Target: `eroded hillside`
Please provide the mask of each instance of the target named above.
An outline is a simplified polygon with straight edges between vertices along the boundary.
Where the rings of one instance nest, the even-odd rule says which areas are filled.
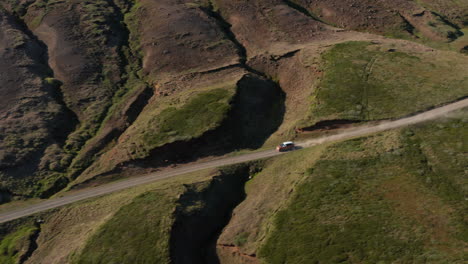
[[[273,147],[281,141],[319,136],[331,129],[404,117],[461,99],[468,95],[468,2],[464,0],[400,0],[396,1],[308,0],[5,0],[0,2],[0,197],[0,203],[49,197],[174,165],[195,162],[233,153]],[[166,181],[71,206],[2,226],[1,257],[4,263],[94,263],[131,262],[186,263],[190,260],[229,263],[277,263],[392,262],[439,263],[444,259],[462,263],[462,248],[466,248],[466,225],[462,220],[463,173],[466,112],[452,119],[296,152],[260,163],[246,164]],[[116,238],[132,241],[125,245],[115,245]],[[383,221],[393,233],[379,227]],[[200,252],[195,245],[203,245]],[[122,247],[117,255],[115,247]]]
[[[5,200],[38,196],[47,197],[68,186],[92,182],[103,175],[121,173],[131,167],[156,167],[175,162],[185,162],[206,156],[227,153],[233,150],[271,145],[321,121],[336,120],[364,121],[399,117],[463,97],[466,90],[465,57],[453,51],[442,51],[405,41],[399,41],[347,29],[393,36],[451,50],[461,50],[467,43],[463,32],[467,15],[460,2],[449,4],[438,1],[381,1],[377,3],[342,1],[146,1],[115,0],[83,1],[9,0],[2,4],[2,65],[5,69],[1,80],[4,97],[2,125],[2,186]],[[349,41],[366,41],[360,44],[343,44],[330,49],[330,45]],[[397,101],[404,107],[389,110]],[[413,102],[416,97],[419,104],[409,104],[403,101]],[[339,92],[332,89],[339,85]]]
[[[463,110],[437,121],[301,150],[267,160],[202,171],[160,181],[7,223],[2,225],[0,231],[3,237],[0,245],[2,262],[9,263],[21,259],[28,263],[283,263],[308,263],[321,262],[328,263],[399,262],[422,263],[463,263],[467,226],[464,220],[466,184],[464,173],[467,111]]]

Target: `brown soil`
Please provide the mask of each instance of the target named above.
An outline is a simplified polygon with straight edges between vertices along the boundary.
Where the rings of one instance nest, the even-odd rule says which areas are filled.
[[[69,114],[61,99],[56,86],[45,82],[43,78],[47,77],[48,67],[45,61],[46,57],[43,45],[32,36],[16,19],[0,9],[0,97],[2,101],[0,105],[0,170],[4,173],[0,173],[3,188],[8,189],[19,195],[27,195],[26,191],[35,171],[40,169],[40,163],[47,168],[50,162],[46,149],[53,149],[56,144],[60,144],[65,139],[62,135],[68,133],[74,126],[73,116]],[[23,184],[27,186],[19,188]]]
[[[451,27],[453,31],[457,31],[457,27],[463,27],[467,20],[467,6],[452,1],[432,0],[426,0],[418,2],[409,0],[381,1],[366,0],[362,1],[350,0],[320,0],[316,1],[306,0],[291,1],[296,2],[301,6],[319,19],[327,23],[343,28],[362,31],[369,31],[375,33],[393,36],[409,36],[415,33],[414,29],[418,30],[427,38],[439,41],[446,41],[451,39],[444,33],[439,31],[430,25],[429,21],[435,21],[435,16],[432,12],[439,13],[443,16],[448,16],[457,26],[446,20],[446,25]]]
[[[78,0],[49,1],[12,0],[0,2],[0,135],[0,203],[19,197],[50,195],[60,190],[70,180],[73,186],[98,185],[122,175],[131,177],[142,171],[151,171],[171,164],[195,162],[214,155],[223,155],[238,149],[253,149],[271,145],[302,132],[347,128],[352,124],[345,120],[322,122],[311,128],[300,128],[298,124],[308,112],[309,98],[323,74],[318,66],[323,52],[336,43],[354,40],[377,41],[381,43],[398,43],[415,52],[434,51],[428,47],[407,41],[386,39],[383,35],[419,41],[423,38],[443,44],[461,36],[459,29],[468,25],[466,0],[453,1],[437,0],[397,0],[393,1],[355,0],[139,0],[135,9],[131,8],[135,1],[123,0],[84,1]],[[193,139],[168,143],[150,150],[146,158],[138,158],[129,146],[143,143],[135,140],[155,116],[153,110],[165,105],[167,97],[175,102],[187,100],[199,92],[226,83],[236,83],[237,94],[232,103],[233,107],[219,126]],[[265,237],[264,219],[270,217],[268,209],[277,210],[292,190],[284,188],[300,178],[300,174],[276,179],[275,184],[259,186],[254,196],[259,200],[242,203],[234,213],[247,208],[255,217],[248,215],[234,215],[217,243],[218,256],[228,263],[259,263],[255,257],[256,245],[232,246],[234,237],[248,228],[257,242]],[[29,261],[64,262],[70,250],[78,250],[82,242],[96,229],[82,226],[65,235],[52,230],[59,225],[63,231],[72,219],[97,224],[113,213],[109,208],[96,207],[95,213],[88,215],[65,211],[60,217],[50,219],[49,233],[66,240],[75,238],[66,250],[59,248],[36,252]],[[430,216],[422,195],[416,195],[398,183],[390,183],[383,191],[389,200],[395,201],[395,208],[423,225],[433,228],[432,236],[443,241],[450,237],[451,230],[445,219]],[[369,127],[347,131],[330,137],[311,140],[308,145],[377,131],[382,128]],[[381,124],[388,129],[410,123],[396,121]],[[55,238],[41,235],[38,242],[44,245]],[[450,214],[449,207],[437,215]],[[400,199],[416,201],[402,204]],[[440,203],[430,197],[429,202]],[[277,182],[286,182],[281,187]]]
[[[104,65],[113,65],[108,74],[113,82],[118,82],[120,77],[119,57],[115,49],[116,44],[109,41],[110,35],[95,37],[91,35],[92,26],[82,17],[87,10],[77,1],[68,1],[71,3],[59,2],[47,7],[47,11],[32,7],[28,11],[25,20],[31,27],[34,34],[47,45],[49,57],[48,62],[55,78],[63,82],[62,90],[64,94],[64,99],[72,110],[76,113],[82,122],[89,118],[93,107],[96,115],[105,110],[103,106],[110,100],[111,93],[105,89],[100,88],[102,79],[101,74]],[[37,27],[33,28],[33,20],[42,14],[43,18]],[[119,31],[113,34],[120,35]]]
[[[226,37],[215,19],[210,17],[192,1],[185,0],[176,2],[169,0],[155,1],[143,0],[139,3],[141,7],[137,15],[143,18],[139,25],[140,44],[144,53],[143,64],[143,70],[148,76],[152,83],[161,83],[161,81],[167,81],[184,73],[196,73],[220,68],[238,63],[239,59],[235,45]]]
[[[261,263],[259,259],[256,258],[256,256],[248,255],[244,254],[240,248],[236,246],[232,245],[222,245],[218,244],[217,247],[217,253],[221,263],[232,264],[240,263],[249,264],[257,264]]]
[[[435,0],[360,1],[352,0],[266,0],[252,1],[198,0],[162,1],[142,0],[132,9],[134,2],[126,0],[86,1],[75,0],[57,1],[12,0],[0,4],[8,11],[2,11],[3,16],[11,17],[2,24],[0,47],[2,59],[0,82],[0,96],[7,103],[0,105],[0,146],[1,176],[9,186],[2,197],[7,197],[14,193],[24,194],[15,182],[18,177],[34,178],[26,188],[30,195],[50,194],[63,187],[64,182],[73,181],[81,182],[119,168],[123,170],[131,166],[154,167],[173,162],[187,162],[211,155],[222,154],[238,148],[252,148],[274,145],[285,138],[294,138],[301,129],[299,123],[308,112],[309,97],[322,76],[319,66],[321,54],[333,44],[351,40],[390,42],[403,42],[398,40],[390,40],[374,34],[389,35],[416,40],[416,34],[441,43],[457,37],[466,20],[466,8],[458,2]],[[251,123],[233,122],[243,114],[232,112],[220,127],[188,142],[176,142],[151,150],[152,154],[147,160],[137,160],[129,149],[153,112],[167,98],[179,99],[193,95],[202,90],[228,82],[245,80],[246,76],[256,76],[244,88],[277,87],[283,94],[281,123],[258,122],[257,127],[268,126],[252,138],[247,135],[255,132]],[[265,117],[268,106],[268,93],[258,92],[258,99],[245,100],[239,103]],[[404,45],[414,50],[429,50],[424,46],[405,41]],[[40,191],[31,191],[32,186],[41,178],[48,178],[47,183],[38,187]],[[217,141],[218,149],[199,147]],[[238,144],[240,136],[253,142]],[[130,77],[140,80],[138,86],[131,82]],[[127,91],[127,96],[115,98],[122,91]],[[4,34],[11,28],[15,30],[16,34]],[[228,130],[234,126],[240,128],[234,132]],[[189,157],[181,157],[180,153],[190,153]],[[20,91],[11,87],[28,87]]]

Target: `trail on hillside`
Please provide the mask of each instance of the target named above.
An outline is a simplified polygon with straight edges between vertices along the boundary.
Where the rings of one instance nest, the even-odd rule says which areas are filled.
[[[37,213],[69,204],[82,200],[103,195],[159,180],[197,171],[212,168],[260,159],[267,158],[283,154],[274,150],[266,150],[247,154],[230,157],[222,157],[206,162],[186,165],[169,170],[157,172],[112,183],[96,187],[89,188],[67,194],[62,197],[46,200],[42,202],[13,210],[4,212],[0,214],[0,223],[6,222]],[[383,121],[377,124],[360,126],[346,129],[334,135],[326,136],[302,142],[298,142],[298,146],[305,148],[320,144],[362,136],[369,134],[402,127],[419,123],[426,121],[443,117],[454,111],[468,107],[468,98],[439,107],[411,116],[396,120]]]
[[[440,118],[456,110],[468,107],[468,99],[464,99],[459,101],[414,115],[407,117],[395,120],[382,121],[376,124],[370,125],[365,125],[346,129],[335,135],[325,136],[299,143],[297,144],[302,147],[307,147],[333,141],[341,140],[373,133],[380,132],[401,127],[415,124],[434,119]]]

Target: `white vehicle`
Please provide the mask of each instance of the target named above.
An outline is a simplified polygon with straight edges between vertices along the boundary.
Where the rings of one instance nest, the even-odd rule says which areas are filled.
[[[286,141],[288,142],[284,142],[276,147],[276,150],[280,152],[294,150],[295,148],[295,146],[294,142],[290,141]]]

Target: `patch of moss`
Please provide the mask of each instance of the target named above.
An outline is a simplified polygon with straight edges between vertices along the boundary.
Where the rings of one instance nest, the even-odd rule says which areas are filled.
[[[175,206],[175,201],[171,198],[159,192],[147,192],[137,197],[129,204],[123,207],[107,222],[98,231],[87,243],[80,255],[72,263],[169,263],[169,236],[173,221],[172,212]]]
[[[463,156],[463,142],[467,140],[465,123],[459,117],[445,122],[435,122],[425,125],[403,130],[396,142],[391,143],[386,134],[347,141],[333,145],[308,172],[309,178],[298,187],[288,206],[276,215],[273,230],[259,252],[259,256],[269,263],[393,263],[397,262],[410,263],[463,263],[463,250],[468,227],[463,215],[467,209],[464,200],[467,182],[464,172],[466,160]]]
[[[233,91],[221,88],[217,88],[200,93],[196,95],[181,107],[168,107],[148,122],[152,126],[145,130],[141,138],[141,144],[138,148],[133,150],[137,156],[145,157],[150,150],[167,143],[182,140],[188,140],[199,136],[205,132],[210,130],[220,125],[225,118],[228,112],[231,107],[230,102],[233,96]]]
[[[463,63],[455,67],[446,63],[444,58],[435,57],[428,59],[393,50],[388,51],[367,42],[347,42],[336,45],[323,55],[324,65],[323,63],[324,76],[314,94],[309,121],[311,125],[323,120],[345,119],[350,120],[376,120],[401,117],[416,112],[465,96],[468,83],[468,74],[460,68]]]
[[[18,263],[18,260],[20,252],[31,235],[32,235],[39,229],[34,226],[23,226],[13,233],[9,234],[2,239],[0,243],[0,263],[5,264],[14,264]]]

